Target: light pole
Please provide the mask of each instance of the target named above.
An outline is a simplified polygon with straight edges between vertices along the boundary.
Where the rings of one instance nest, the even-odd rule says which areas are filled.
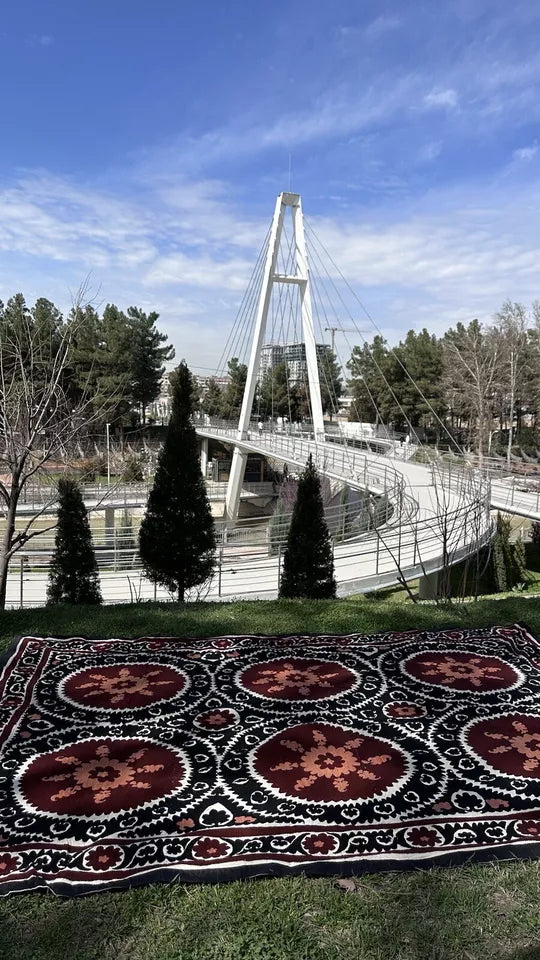
[[[110,488],[110,423],[106,423],[106,438],[107,460],[107,487]]]

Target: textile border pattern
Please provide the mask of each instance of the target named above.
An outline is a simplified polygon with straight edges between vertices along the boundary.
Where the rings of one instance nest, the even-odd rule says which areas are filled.
[[[260,875],[338,875],[501,858],[532,857],[540,853],[540,646],[525,626],[337,636],[226,636],[202,639],[150,637],[108,640],[23,636],[5,656],[0,677],[0,893],[48,889],[68,896],[159,881],[216,881]]]

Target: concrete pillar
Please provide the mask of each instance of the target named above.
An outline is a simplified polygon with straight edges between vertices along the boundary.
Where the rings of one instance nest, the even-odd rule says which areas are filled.
[[[105,509],[105,541],[107,545],[114,545],[115,531],[115,507],[111,506],[107,506]]]
[[[240,498],[247,460],[247,451],[243,451],[235,446],[233,455],[226,496],[225,509],[224,517],[227,523],[233,525],[237,522],[239,508]]]
[[[208,478],[207,477],[208,459],[208,453],[209,443],[208,438],[202,436],[201,440],[200,461],[201,471],[204,479]]]
[[[419,583],[418,594],[420,599],[436,599],[439,595],[439,571],[435,571],[420,578]]]

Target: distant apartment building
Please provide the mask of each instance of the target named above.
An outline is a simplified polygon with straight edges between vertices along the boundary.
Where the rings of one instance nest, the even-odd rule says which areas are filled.
[[[207,390],[211,381],[215,382],[219,387],[224,388],[230,383],[230,377],[226,375],[225,376],[209,375],[205,376],[195,375],[194,379],[201,392],[202,397]]]
[[[261,350],[259,370],[259,377],[262,378],[266,372],[281,363],[286,363],[288,371],[290,385],[307,382],[307,365],[305,345],[303,342],[291,342],[283,344],[269,343],[263,345]],[[328,348],[326,344],[316,344],[316,351],[319,362],[323,359]]]

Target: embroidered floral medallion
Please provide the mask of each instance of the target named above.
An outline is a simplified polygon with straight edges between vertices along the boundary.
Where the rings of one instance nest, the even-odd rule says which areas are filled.
[[[0,894],[46,889],[68,896],[153,882],[202,882],[263,875],[326,875],[540,855],[540,648],[534,637],[521,625],[485,629],[336,636],[218,637],[203,639],[150,638],[101,640],[26,636],[17,641],[0,663]]]

